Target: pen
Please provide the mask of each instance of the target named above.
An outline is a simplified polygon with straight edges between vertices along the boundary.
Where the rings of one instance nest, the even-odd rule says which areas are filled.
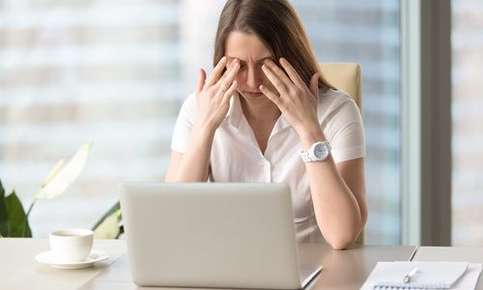
[[[412,269],[409,273],[405,274],[404,279],[403,277],[403,282],[405,283],[409,283],[414,275],[418,272],[418,268],[416,267]]]

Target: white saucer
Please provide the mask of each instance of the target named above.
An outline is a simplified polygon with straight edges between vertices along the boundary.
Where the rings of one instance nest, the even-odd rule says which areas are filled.
[[[38,262],[40,263],[49,265],[55,268],[66,269],[80,269],[90,267],[94,265],[94,263],[99,262],[105,260],[110,257],[105,253],[103,251],[93,250],[90,254],[84,261],[72,262],[57,261],[55,257],[51,251],[42,252],[35,257]]]

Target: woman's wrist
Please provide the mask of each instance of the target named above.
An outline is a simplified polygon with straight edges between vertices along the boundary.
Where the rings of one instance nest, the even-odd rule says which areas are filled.
[[[307,126],[301,129],[299,133],[298,134],[304,149],[308,149],[309,148],[316,142],[321,141],[325,141],[326,139],[321,128],[317,125],[318,126]]]
[[[217,127],[213,125],[208,122],[205,123],[199,124],[198,124],[193,127],[192,131],[194,139],[199,140],[210,140],[213,138]]]
[[[200,117],[195,120],[193,130],[195,130],[198,132],[208,133],[210,134],[215,132],[218,126],[215,121],[207,117]]]

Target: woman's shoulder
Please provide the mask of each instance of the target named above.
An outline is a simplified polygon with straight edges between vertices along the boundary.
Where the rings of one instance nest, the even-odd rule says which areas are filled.
[[[184,114],[190,116],[191,116],[196,113],[197,107],[197,100],[196,95],[194,92],[190,94],[182,101],[182,104],[180,110],[180,114]]]
[[[345,92],[341,90],[335,89],[329,89],[319,94],[319,99],[318,110],[319,120],[322,121],[335,115],[340,111],[345,111],[347,110],[360,112],[358,106],[353,98]]]
[[[189,107],[192,108],[196,108],[196,94],[193,92],[186,97],[183,102],[183,106]]]

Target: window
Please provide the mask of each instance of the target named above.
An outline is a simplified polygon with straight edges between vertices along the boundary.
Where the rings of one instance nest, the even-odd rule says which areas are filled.
[[[91,227],[117,199],[119,182],[126,179],[161,179],[166,165],[172,128],[180,100],[188,91],[183,78],[183,60],[181,52],[180,5],[177,1],[116,1],[110,0],[88,1],[27,1],[5,0],[0,3],[0,176],[9,190],[15,187],[26,208],[29,204],[32,196],[57,160],[70,156],[84,143],[93,141],[93,149],[83,174],[63,196],[54,200],[40,201],[32,211],[31,224],[34,236],[44,237],[52,230],[64,227]]]
[[[452,245],[481,245],[483,241],[483,234],[481,230],[481,225],[483,221],[483,184],[481,176],[483,160],[483,117],[480,109],[483,104],[481,75],[483,64],[483,13],[483,2],[476,0],[452,0],[452,107],[453,129],[452,145],[453,149],[452,190]]]
[[[198,67],[211,68],[215,29],[224,0],[210,1],[210,5],[198,0],[119,1],[107,0],[83,1],[30,1],[4,0],[0,6],[0,176],[9,190],[15,187],[26,207],[55,161],[71,155],[83,143],[93,141],[94,145],[85,171],[65,195],[55,200],[41,201],[32,212],[31,223],[34,235],[41,238],[54,229],[68,226],[90,227],[117,198],[119,182],[126,179],[160,180],[166,168],[172,129],[180,104],[194,90]],[[366,164],[369,210],[366,243],[395,244],[400,242],[399,131],[399,0],[374,0],[362,2],[353,0],[335,1],[291,1],[300,15],[321,62],[359,62],[363,69],[363,117],[365,122],[368,156]]]

